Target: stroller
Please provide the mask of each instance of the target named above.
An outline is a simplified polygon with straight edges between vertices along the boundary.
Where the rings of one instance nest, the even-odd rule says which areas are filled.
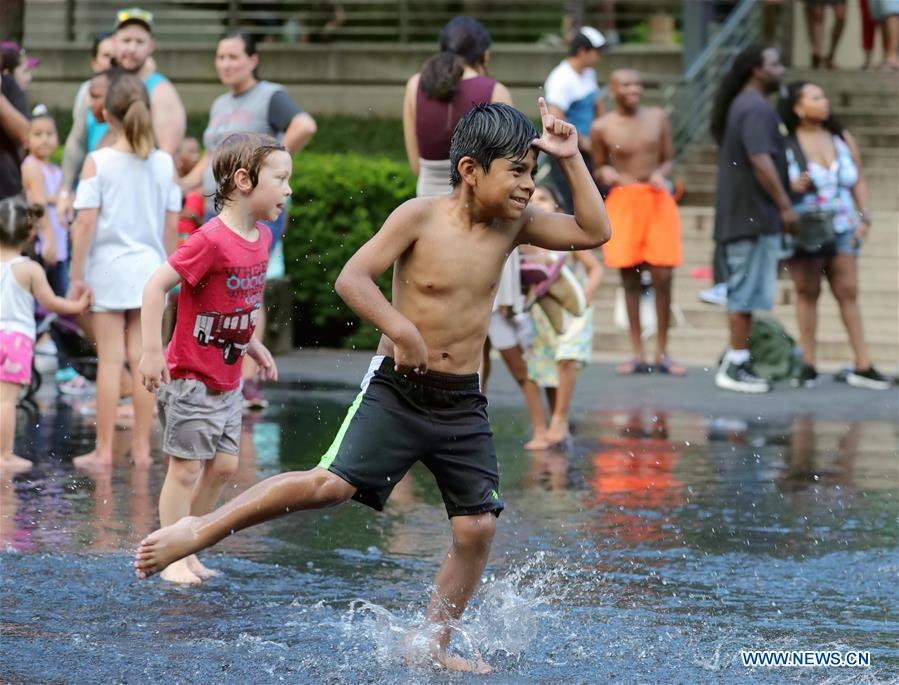
[[[36,329],[36,340],[48,332],[58,350],[62,351],[75,371],[89,380],[96,380],[97,362],[94,347],[83,331],[73,319],[53,313],[44,312],[39,309],[37,313],[39,319]],[[34,398],[42,384],[42,375],[36,365],[37,355],[49,355],[36,350],[32,360],[31,384],[23,390],[19,398],[20,403],[35,404]]]

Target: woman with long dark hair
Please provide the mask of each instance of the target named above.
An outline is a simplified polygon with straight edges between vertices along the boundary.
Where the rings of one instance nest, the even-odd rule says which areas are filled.
[[[449,151],[450,141],[456,124],[474,105],[491,102],[512,103],[508,89],[497,81],[486,76],[491,38],[486,28],[471,16],[457,16],[443,27],[440,36],[440,52],[428,59],[420,71],[409,79],[406,86],[403,105],[404,140],[410,166],[418,178],[417,196],[445,194],[451,193]]]
[[[815,360],[817,306],[821,290],[822,273],[826,275],[832,293],[837,301],[855,358],[854,367],[847,377],[848,384],[871,389],[888,389],[891,383],[872,367],[865,343],[858,300],[858,259],[861,244],[868,235],[871,223],[867,202],[867,190],[855,141],[832,115],[829,103],[821,87],[813,83],[799,81],[790,84],[777,106],[791,136],[788,152],[788,165],[795,208],[800,217],[800,226],[811,218],[828,225],[827,236],[817,249],[798,243],[788,264],[797,293],[796,312],[805,367],[796,382],[805,388],[814,385],[817,379]]]

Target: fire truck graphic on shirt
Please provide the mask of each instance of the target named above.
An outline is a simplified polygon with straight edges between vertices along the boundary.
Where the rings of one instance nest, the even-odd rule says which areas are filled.
[[[200,345],[205,347],[211,345],[222,348],[223,357],[226,364],[233,365],[244,355],[249,344],[258,318],[258,307],[248,310],[239,309],[230,313],[206,312],[198,314],[195,320],[194,335]]]

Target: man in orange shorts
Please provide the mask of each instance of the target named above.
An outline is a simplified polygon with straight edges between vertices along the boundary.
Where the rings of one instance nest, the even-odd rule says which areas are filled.
[[[686,369],[672,361],[666,353],[671,304],[672,269],[681,263],[681,231],[678,210],[669,190],[669,178],[672,168],[672,141],[671,128],[666,115],[660,108],[640,106],[643,88],[640,76],[635,70],[620,69],[613,72],[610,79],[610,89],[615,101],[615,110],[597,119],[590,128],[595,177],[599,184],[611,188],[606,201],[607,212],[613,227],[613,238],[602,248],[606,265],[621,270],[628,316],[633,358],[617,370],[622,374],[645,373],[653,370],[672,375],[685,375]],[[657,345],[654,365],[647,364],[644,357],[639,310],[641,290],[641,271],[645,266],[650,272],[656,296],[657,326]]]

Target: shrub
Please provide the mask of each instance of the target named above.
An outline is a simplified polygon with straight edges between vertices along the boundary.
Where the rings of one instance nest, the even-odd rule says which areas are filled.
[[[414,195],[415,179],[407,164],[389,159],[354,155],[319,154],[306,152],[296,156],[292,181],[294,190],[289,225],[284,241],[286,272],[292,279],[295,301],[295,339],[298,344],[356,347],[370,349],[376,346],[379,334],[372,326],[362,323],[334,292],[334,284],[341,269],[351,255],[377,231],[390,213],[400,204]],[[379,285],[389,300],[390,294],[390,271],[379,279]]]

